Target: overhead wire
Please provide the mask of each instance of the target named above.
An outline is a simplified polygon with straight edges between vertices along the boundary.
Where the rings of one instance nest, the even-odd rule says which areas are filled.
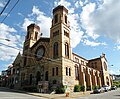
[[[0,23],[3,23],[8,16],[12,11],[18,3],[20,0],[17,0],[17,1],[7,14],[4,18]]]
[[[0,17],[10,2],[12,0],[8,0],[8,1],[0,13]]]

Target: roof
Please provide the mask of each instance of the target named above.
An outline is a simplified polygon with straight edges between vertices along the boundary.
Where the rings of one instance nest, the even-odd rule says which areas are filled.
[[[74,53],[71,54],[75,55],[76,55],[76,56],[81,58],[87,61],[88,61],[88,60]]]
[[[41,28],[37,25],[33,23],[31,24],[26,28],[28,29],[32,27],[34,28],[34,27],[38,29],[39,31],[40,29]]]
[[[102,59],[100,57],[98,58],[91,59],[88,61],[94,61]]]
[[[68,12],[68,11],[64,6],[60,5],[58,6],[57,7],[53,9],[53,13],[54,13],[59,10],[64,10],[67,14]]]
[[[50,38],[40,37],[40,39],[30,48],[33,49],[37,44],[38,46],[38,43],[42,41],[43,42],[50,42]]]

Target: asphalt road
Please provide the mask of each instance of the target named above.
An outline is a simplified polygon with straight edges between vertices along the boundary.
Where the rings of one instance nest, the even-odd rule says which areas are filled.
[[[104,93],[96,94],[91,94],[87,96],[84,96],[76,98],[74,99],[120,99],[120,87],[119,89],[110,91]]]
[[[15,92],[10,90],[10,89],[0,87],[0,99],[45,99],[47,98],[33,96],[31,95],[26,94],[22,93]]]

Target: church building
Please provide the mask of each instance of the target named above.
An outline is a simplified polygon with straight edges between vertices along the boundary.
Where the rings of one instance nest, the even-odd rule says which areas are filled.
[[[103,54],[99,57],[94,59],[88,60],[80,56],[73,52],[72,52],[70,36],[70,24],[68,18],[68,10],[63,6],[60,5],[53,9],[53,13],[52,24],[50,30],[50,37],[48,38],[42,36],[40,30],[41,30],[39,26],[35,24],[30,24],[27,28],[27,34],[24,42],[23,53],[21,56],[20,60],[17,61],[20,61],[16,63],[17,59],[13,64],[13,70],[17,68],[15,68],[19,63],[19,73],[17,81],[14,82],[14,88],[16,83],[19,83],[19,88],[23,88],[27,86],[30,87],[34,87],[38,86],[41,90],[39,91],[43,91],[47,92],[50,89],[54,89],[62,85],[68,89],[69,91],[73,91],[75,85],[80,85],[85,87],[85,90],[90,89],[91,91],[93,86],[111,85],[112,82],[110,76],[108,72],[108,65],[107,60],[105,56],[105,54]]]

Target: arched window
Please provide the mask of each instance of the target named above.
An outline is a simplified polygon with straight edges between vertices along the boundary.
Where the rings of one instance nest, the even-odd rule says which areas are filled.
[[[79,69],[77,65],[75,67],[75,80],[79,80]]]
[[[71,68],[69,68],[69,76],[71,76]]]
[[[54,19],[54,23],[57,23],[58,21],[58,15],[57,13],[54,17],[55,21]]]
[[[58,56],[58,42],[56,42],[54,43],[54,47],[53,54],[54,58],[57,58]]]
[[[67,16],[65,14],[65,22],[67,25]]]
[[[104,68],[107,72],[107,65],[105,61],[104,64]]]
[[[46,71],[45,76],[45,80],[48,81],[48,71]]]
[[[69,47],[67,41],[65,44],[65,56],[68,57],[69,57]]]
[[[31,86],[32,82],[32,74],[30,74],[30,78],[29,83]]]
[[[68,74],[68,67],[66,67],[66,77]]]

